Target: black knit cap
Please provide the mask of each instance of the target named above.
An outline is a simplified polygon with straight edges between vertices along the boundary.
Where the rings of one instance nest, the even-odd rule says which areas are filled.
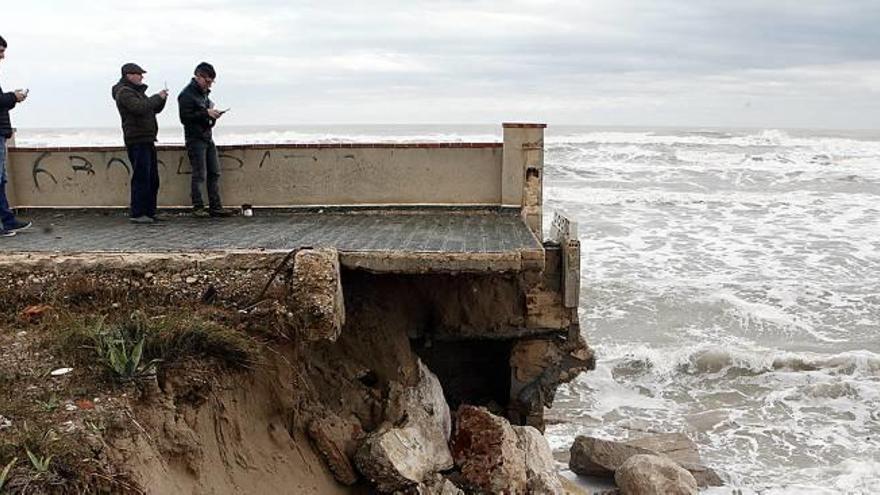
[[[128,74],[143,74],[147,72],[138,65],[134,63],[127,63],[122,66],[121,71],[122,75],[124,76]]]
[[[204,62],[200,62],[196,67],[194,73],[197,75],[203,75],[211,78],[212,79],[216,79],[216,73],[214,67],[210,63]]]

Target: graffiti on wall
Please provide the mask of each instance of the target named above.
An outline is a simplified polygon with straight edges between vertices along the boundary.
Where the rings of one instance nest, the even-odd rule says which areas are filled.
[[[96,170],[95,157],[90,158],[81,154],[74,154],[64,155],[63,165],[58,166],[57,155],[62,154],[45,151],[36,156],[31,165],[31,176],[35,190],[41,190],[47,181],[57,185],[61,174],[68,169],[74,176],[81,174],[88,176],[96,176]],[[229,171],[240,170],[245,167],[245,161],[241,158],[227,154],[219,154],[221,171]],[[128,159],[115,156],[110,156],[104,165],[104,171],[108,172],[115,167],[125,171],[125,176],[130,177],[132,173],[132,167]],[[191,175],[192,171],[186,155],[182,153],[177,159],[175,171],[176,175]],[[271,161],[271,151],[265,151],[262,156],[258,168]],[[167,169],[169,165],[160,157],[157,161],[160,167]],[[52,167],[48,164],[50,160],[54,162]]]

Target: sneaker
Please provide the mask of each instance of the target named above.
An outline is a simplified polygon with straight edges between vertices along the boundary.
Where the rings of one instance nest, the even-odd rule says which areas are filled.
[[[143,215],[145,216],[133,217],[128,220],[132,223],[137,224],[150,224],[154,223],[154,219],[150,217]]]
[[[0,229],[0,237],[11,237],[16,235],[16,232],[10,230]]]
[[[220,208],[210,209],[208,214],[212,217],[230,217],[234,215],[234,213],[232,210]]]
[[[212,215],[204,208],[202,207],[194,207],[192,211],[193,216],[195,217],[206,218]]]
[[[169,221],[169,217],[167,215],[161,214],[157,214],[149,218],[152,218],[154,222],[165,222]]]
[[[6,229],[7,231],[11,231],[13,232],[26,230],[32,226],[32,221],[27,221],[15,220],[14,224]]]

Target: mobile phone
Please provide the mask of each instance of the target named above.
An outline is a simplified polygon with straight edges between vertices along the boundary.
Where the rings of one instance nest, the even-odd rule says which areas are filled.
[[[224,114],[230,110],[232,109],[230,108],[226,108],[228,109],[220,110],[219,111],[220,114]]]

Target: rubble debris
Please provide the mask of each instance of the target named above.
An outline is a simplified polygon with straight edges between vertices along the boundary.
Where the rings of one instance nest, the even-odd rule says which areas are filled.
[[[456,465],[460,470],[462,478],[469,488],[489,493],[526,493],[528,486],[524,456],[518,445],[519,438],[514,429],[506,419],[491,414],[486,408],[464,405],[457,410],[455,428],[452,440],[452,450]]]
[[[664,456],[639,454],[631,457],[624,462],[615,474],[615,481],[623,495],[696,495],[698,491],[697,482],[691,474],[672,460]]]
[[[308,435],[335,477],[341,484],[350,485],[356,483],[359,477],[352,463],[358,445],[365,435],[360,423],[356,418],[350,417],[344,419],[329,411],[322,411],[322,415],[315,418],[309,423],[307,430]]]
[[[386,423],[367,438],[355,455],[355,463],[359,470],[376,485],[379,491],[387,493],[416,487],[434,474],[451,468],[454,464],[448,445],[451,427],[450,414],[438,378],[419,361],[419,380],[416,386],[392,392],[389,408],[392,412],[387,416],[398,419]]]

